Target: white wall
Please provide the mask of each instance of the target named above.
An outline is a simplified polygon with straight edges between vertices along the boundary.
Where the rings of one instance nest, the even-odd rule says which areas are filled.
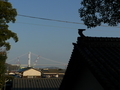
[[[29,70],[23,72],[23,76],[41,76],[41,72],[33,69],[29,69]]]

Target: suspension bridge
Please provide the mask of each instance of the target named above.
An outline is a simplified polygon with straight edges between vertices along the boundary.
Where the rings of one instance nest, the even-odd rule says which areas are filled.
[[[7,63],[11,63],[11,62],[13,63],[10,65],[14,65],[24,67],[28,67],[26,66],[31,67],[40,66],[44,67],[43,66],[47,67],[50,66],[55,67],[53,66],[62,67],[60,66],[65,67],[67,66],[67,63],[65,63],[53,60],[46,58],[36,54],[30,52],[25,54],[24,54],[11,60],[8,60]],[[24,62],[28,63],[26,64],[21,63],[22,60],[22,63],[24,59]],[[44,61],[49,62],[49,64],[46,63],[42,63]],[[34,56],[34,62],[31,57],[31,56]],[[23,56],[27,56],[27,57],[23,59],[22,57],[25,57]],[[40,63],[38,63],[39,61]]]

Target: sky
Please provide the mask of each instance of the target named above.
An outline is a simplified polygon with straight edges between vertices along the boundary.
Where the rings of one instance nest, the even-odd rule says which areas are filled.
[[[94,28],[89,29],[84,25],[79,16],[78,10],[81,6],[80,2],[82,1],[80,0],[31,0],[9,0],[13,7],[17,10],[18,16],[16,18],[16,22],[14,23],[9,23],[9,29],[17,34],[19,38],[19,40],[16,44],[11,38],[9,41],[11,45],[11,49],[8,53],[8,58],[6,62],[12,64],[17,64],[19,59],[19,63],[23,64],[27,64],[28,57],[27,59],[28,52],[34,53],[33,57],[31,54],[31,64],[37,61],[37,64],[61,64],[61,66],[59,65],[58,67],[64,68],[63,64],[68,64],[70,57],[72,53],[73,47],[72,43],[76,43],[78,35],[78,29],[86,29],[83,34],[86,36],[105,37],[120,37],[120,28],[119,26],[115,27],[101,26]],[[66,21],[73,22],[77,22],[82,24],[67,23],[63,22],[59,22],[34,18],[24,17],[18,15],[22,15],[23,15],[35,17],[51,19]],[[40,56],[39,60],[37,59],[39,54]]]

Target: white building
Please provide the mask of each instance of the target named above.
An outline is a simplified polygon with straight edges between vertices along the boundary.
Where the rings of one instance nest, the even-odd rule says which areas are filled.
[[[21,77],[24,78],[40,78],[41,76],[41,72],[40,71],[33,68],[28,68],[26,69],[21,72]]]

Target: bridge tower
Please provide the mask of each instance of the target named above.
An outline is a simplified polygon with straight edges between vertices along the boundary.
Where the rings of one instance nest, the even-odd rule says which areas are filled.
[[[28,67],[31,67],[31,52],[29,52],[28,55]]]

